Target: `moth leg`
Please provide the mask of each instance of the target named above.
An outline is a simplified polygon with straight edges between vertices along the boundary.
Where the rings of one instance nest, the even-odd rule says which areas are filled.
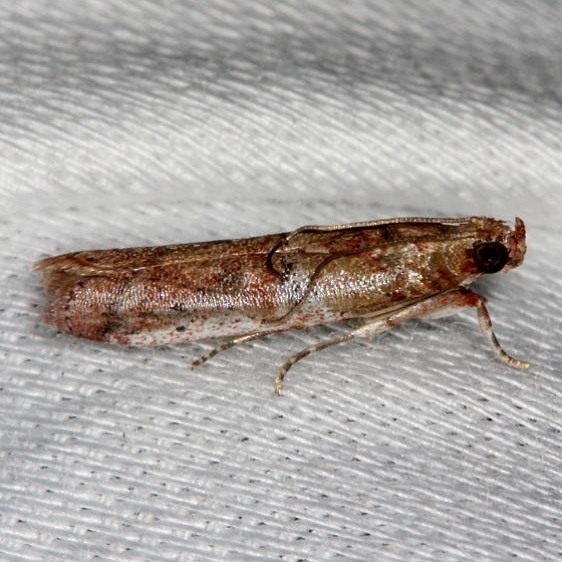
[[[484,299],[475,294],[474,296],[478,297],[478,303],[476,307],[479,323],[481,330],[487,337],[493,350],[501,361],[512,367],[520,369],[526,369],[531,365],[527,361],[516,359],[505,352],[498,340],[493,330],[491,318]]]
[[[293,355],[281,366],[275,378],[274,391],[276,395],[281,395],[283,391],[284,379],[287,373],[292,366],[299,361],[311,354],[331,346],[351,340],[355,337],[355,329],[345,334],[307,347]]]
[[[339,337],[307,347],[291,357],[281,366],[275,380],[275,394],[282,393],[284,379],[289,369],[297,362],[310,354],[336,344],[351,340],[357,337],[371,337],[415,318],[438,318],[453,314],[465,308],[474,308],[477,313],[481,330],[488,339],[493,350],[501,361],[514,368],[525,369],[529,367],[529,363],[512,357],[504,351],[493,331],[491,319],[484,298],[464,288],[459,289],[436,295],[412,304],[407,304],[402,308],[386,314],[380,314],[371,318],[366,318],[362,325]]]
[[[493,330],[491,318],[484,298],[465,288],[461,288],[433,296],[399,310],[386,317],[377,318],[372,322],[368,322],[354,331],[357,335],[370,336],[400,324],[414,318],[439,318],[453,314],[465,308],[472,308],[476,310],[481,330],[488,340],[498,359],[512,367],[520,369],[527,369],[530,365],[526,361],[515,359],[504,351]]]
[[[420,305],[428,306],[428,302],[442,295],[411,304],[406,304],[401,308],[392,310],[391,312],[382,312],[371,318],[361,319],[361,324],[344,335],[315,344],[307,347],[290,357],[280,368],[276,376],[274,386],[275,394],[280,395],[283,390],[284,379],[287,373],[297,362],[311,354],[331,346],[348,341],[357,337],[371,337],[378,333],[385,331],[402,323],[410,319],[417,318],[424,315],[424,310],[420,310]],[[436,310],[429,302],[429,309]]]
[[[227,340],[212,349],[208,352],[192,362],[191,367],[192,370],[200,366],[221,352],[229,349],[237,345],[258,339],[270,335],[273,331],[267,331],[265,332],[254,332],[242,336],[238,336]]]

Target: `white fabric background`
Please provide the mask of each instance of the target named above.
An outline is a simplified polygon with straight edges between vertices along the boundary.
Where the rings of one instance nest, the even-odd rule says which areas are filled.
[[[0,1],[0,560],[290,560],[554,560],[562,551],[561,341],[562,95],[562,3],[553,1],[428,2],[291,0],[280,3],[244,0],[176,1]],[[519,271],[481,281],[499,337],[508,351],[533,363],[529,372],[516,372],[495,361],[470,312],[432,323],[414,322],[370,343],[341,345],[304,360],[289,374],[285,397],[271,394],[274,372],[287,355],[342,328],[329,327],[278,336],[224,353],[195,373],[187,367],[208,345],[156,350],[120,349],[59,336],[39,323],[40,290],[31,263],[42,256],[77,250],[254,235],[298,226],[406,215],[466,215],[523,216],[528,226],[529,255]]]

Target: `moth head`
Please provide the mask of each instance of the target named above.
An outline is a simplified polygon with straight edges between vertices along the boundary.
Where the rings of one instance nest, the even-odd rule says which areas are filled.
[[[478,271],[483,274],[490,273],[495,273],[502,270],[507,271],[516,267],[522,263],[526,251],[525,226],[523,222],[520,218],[516,218],[514,228],[511,228],[504,223],[496,221],[483,230],[481,239],[474,243],[472,250],[472,255],[474,263]]]

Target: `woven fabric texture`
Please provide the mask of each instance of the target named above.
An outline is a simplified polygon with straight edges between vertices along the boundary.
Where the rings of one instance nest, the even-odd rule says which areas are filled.
[[[562,3],[545,0],[470,2],[333,0],[73,1],[0,1],[0,560],[343,561],[539,561],[559,559],[562,552],[561,340],[562,280]],[[134,349],[106,346],[59,335],[40,323],[41,292],[31,264],[43,256],[84,249],[160,244],[255,235],[298,227],[397,216],[458,216],[475,214],[527,221],[529,252],[520,270],[479,281],[477,290],[487,297],[498,337],[509,352],[532,363],[529,372],[516,372],[495,360],[471,310],[443,320],[412,322],[373,340],[339,345],[303,360],[289,373],[285,396],[273,397],[273,376],[288,355],[345,329],[330,326],[279,335],[230,350],[193,372],[190,362],[211,347],[209,342],[170,349]]]

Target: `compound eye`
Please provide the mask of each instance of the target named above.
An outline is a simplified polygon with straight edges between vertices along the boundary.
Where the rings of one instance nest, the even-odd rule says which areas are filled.
[[[488,243],[481,243],[474,246],[474,260],[477,267],[484,273],[494,273],[499,271],[504,267],[508,260],[509,254],[507,248],[499,242],[490,242]]]

